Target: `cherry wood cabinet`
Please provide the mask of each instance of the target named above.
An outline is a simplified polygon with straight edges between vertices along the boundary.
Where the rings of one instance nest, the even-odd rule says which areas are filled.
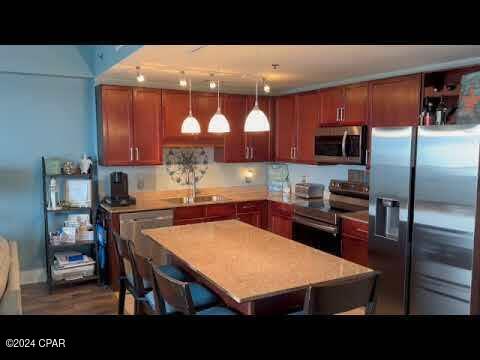
[[[320,122],[320,126],[338,126],[361,125],[367,124],[368,116],[368,94],[369,88],[367,83],[363,83],[334,88],[320,91],[322,95],[322,100]]]
[[[248,148],[247,153],[248,157],[247,162],[263,162],[271,160],[271,155],[270,151],[271,147],[270,142],[271,144],[272,130],[267,132],[263,132],[253,133],[252,132],[246,133],[246,138],[245,143]],[[273,113],[272,108],[273,106],[271,98],[263,96],[258,98],[258,106],[266,115],[272,128],[272,115]],[[255,103],[255,96],[247,96],[247,109],[245,117],[252,109]]]
[[[342,87],[330,88],[332,89],[321,90],[320,93],[322,97],[321,109],[320,124],[322,126],[339,126],[341,113],[343,107],[344,99],[344,91]]]
[[[342,231],[341,235],[342,249],[342,257],[348,260],[364,266],[368,266],[368,224],[363,222],[344,218],[342,221]]]
[[[246,140],[244,130],[244,124],[247,110],[246,97],[241,95],[222,95],[222,113],[225,115],[229,122],[230,128],[230,133],[225,134],[223,140],[223,146],[214,148],[214,158],[216,162],[221,162],[234,163],[247,161],[247,155]]]
[[[156,165],[161,164],[161,157],[160,153],[162,140],[161,131],[161,91],[141,88],[134,88],[119,86],[101,85],[96,88],[98,139],[100,165]]]
[[[368,123],[369,127],[368,145],[367,168],[370,164],[371,129],[374,127],[403,126],[409,126],[418,125],[421,103],[421,73],[415,75],[398,77],[381,80],[373,81],[369,83],[369,97],[370,115]]]
[[[356,85],[344,86],[344,104],[343,117],[341,122],[342,126],[357,125],[366,125],[368,121],[368,111],[369,89],[368,84],[354,84]]]
[[[239,220],[260,228],[266,229],[268,224],[267,213],[267,201],[252,201],[237,203],[237,219]]]
[[[297,162],[314,164],[315,162],[314,148],[315,140],[315,129],[319,126],[320,114],[322,99],[321,93],[315,92],[310,92],[297,95],[297,145],[295,153],[295,161]]]
[[[162,140],[161,133],[161,90],[137,88],[133,90],[133,112],[134,126],[133,130],[134,134],[134,159],[136,164],[148,165],[153,164],[161,164],[162,160],[161,153],[161,144]]]
[[[276,234],[287,238],[292,239],[293,232],[292,228],[293,224],[292,219],[293,213],[293,209],[292,205],[270,201],[269,204],[269,230]]]
[[[165,146],[188,145],[221,145],[223,142],[223,136],[218,134],[208,134],[208,124],[211,118],[217,110],[217,96],[211,93],[192,92],[192,114],[199,122],[201,129],[201,133],[197,135],[185,134],[181,134],[181,127],[184,119],[188,116],[189,110],[189,95],[188,91],[169,90],[162,90],[162,107],[163,129],[163,142]]]
[[[291,162],[294,158],[294,153],[296,145],[297,136],[296,132],[297,132],[295,99],[295,95],[288,95],[286,96],[281,96],[276,98],[275,111],[276,120],[275,121],[275,137],[276,141],[275,146],[275,160],[280,161],[287,161]]]
[[[100,86],[96,88],[97,122],[97,128],[99,159],[100,165],[130,165],[132,161],[133,137],[132,93],[131,88],[126,87]]]
[[[371,127],[382,126],[403,126],[418,125],[421,100],[421,77],[419,73],[418,75],[392,78],[383,80],[373,81],[370,84],[370,102],[371,114],[369,124]]]
[[[211,133],[208,133],[208,125],[210,120],[217,110],[218,106],[217,96],[216,92],[214,93],[198,92],[192,92],[192,99],[193,115],[196,117],[200,124],[201,129],[201,133],[199,136],[200,141],[204,140],[208,144],[210,140],[215,141],[219,141],[223,142],[223,135]]]

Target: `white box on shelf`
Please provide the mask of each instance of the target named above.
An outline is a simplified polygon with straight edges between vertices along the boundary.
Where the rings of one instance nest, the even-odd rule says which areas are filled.
[[[65,201],[69,204],[74,207],[90,207],[92,202],[92,181],[89,179],[67,179],[65,182]]]

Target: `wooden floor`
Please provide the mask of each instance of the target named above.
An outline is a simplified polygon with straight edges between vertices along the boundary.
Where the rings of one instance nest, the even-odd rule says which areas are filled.
[[[23,314],[28,315],[112,315],[117,313],[118,297],[111,289],[102,287],[94,283],[79,285],[71,287],[58,288],[49,294],[47,285],[43,283],[21,286]]]

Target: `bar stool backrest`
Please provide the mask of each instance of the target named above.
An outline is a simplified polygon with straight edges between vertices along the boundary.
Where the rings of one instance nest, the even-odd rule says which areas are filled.
[[[177,311],[186,315],[191,315],[195,313],[192,298],[189,287],[189,283],[177,280],[169,276],[163,272],[157,267],[153,267],[154,281],[154,289],[157,293],[158,298],[161,298],[165,301]],[[165,312],[164,308],[162,312]],[[162,305],[163,301],[161,301]]]
[[[304,313],[308,315],[329,315],[344,312],[364,306],[366,307],[366,314],[373,314],[375,310],[376,296],[376,289],[380,273],[375,270],[370,272],[345,279],[331,281],[318,286],[314,286],[307,289],[304,306]]]

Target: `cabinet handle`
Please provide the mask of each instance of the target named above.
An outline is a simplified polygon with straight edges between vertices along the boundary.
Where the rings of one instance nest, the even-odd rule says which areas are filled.
[[[368,234],[368,231],[366,230],[360,229],[362,228],[357,228],[356,231],[361,233]]]
[[[252,147],[250,147],[250,157],[253,161],[254,157],[254,148]]]
[[[339,119],[339,108],[337,108],[336,111],[336,120],[338,123]]]
[[[365,165],[368,166],[369,156],[369,151],[370,150],[366,149],[366,156]]]
[[[130,147],[130,161],[133,161],[133,149],[134,148]]]
[[[296,159],[296,146],[294,146],[293,149],[293,158]]]
[[[343,122],[345,120],[344,117],[345,110],[343,106],[341,109],[340,107],[341,111],[340,113],[341,115],[341,121]]]
[[[293,159],[293,147],[291,147],[290,156],[291,159]]]
[[[139,148],[137,147],[135,148],[136,152],[136,159],[138,162],[139,158]]]
[[[248,145],[245,149],[246,151],[245,158],[248,159],[249,159],[249,148]]]

